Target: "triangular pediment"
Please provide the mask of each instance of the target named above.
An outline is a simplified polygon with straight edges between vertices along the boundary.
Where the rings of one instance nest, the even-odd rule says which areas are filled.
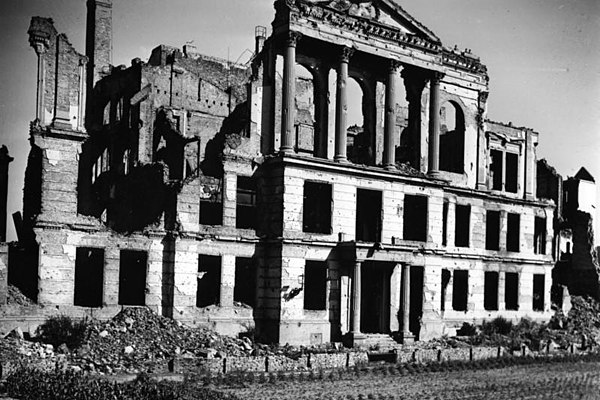
[[[435,42],[440,42],[439,38],[430,30],[410,15],[393,0],[320,0],[311,2],[354,16],[370,20],[375,22],[401,31],[406,34],[414,35]]]

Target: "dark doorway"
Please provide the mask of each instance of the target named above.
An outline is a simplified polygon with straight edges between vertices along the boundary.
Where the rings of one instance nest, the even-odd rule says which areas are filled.
[[[119,286],[119,298],[118,305],[124,305],[141,306],[145,305],[146,283],[147,253],[143,251],[121,250],[120,255]]]
[[[104,249],[94,248],[77,248],[76,252],[74,296],[74,305],[85,307],[102,307],[103,290],[104,254]]]
[[[382,192],[378,191],[363,189],[357,189],[356,227],[356,241],[373,242],[381,242],[382,210]]]
[[[249,258],[236,257],[234,292],[234,302],[242,303],[249,306],[254,307],[256,302],[256,270],[254,260],[255,259]]]
[[[196,307],[206,307],[212,305],[218,305],[220,301],[221,271],[221,256],[199,255],[198,260],[197,290],[196,297]]]
[[[418,340],[421,326],[421,320],[423,312],[423,294],[424,272],[424,268],[417,266],[410,266],[410,308],[409,329],[415,336]]]
[[[390,333],[390,281],[393,269],[393,264],[370,262],[365,262],[362,264],[361,283],[361,332],[366,333]]]

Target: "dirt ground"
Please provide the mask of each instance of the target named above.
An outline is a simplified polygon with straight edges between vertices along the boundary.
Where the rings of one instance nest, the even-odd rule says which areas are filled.
[[[249,400],[256,399],[322,399],[326,400],[359,399],[427,399],[431,400],[478,399],[510,400],[519,399],[583,399],[587,400],[600,399],[600,362],[573,361],[564,363],[519,365],[502,368],[483,370],[470,370],[446,372],[429,372],[405,375],[396,375],[391,367],[388,371],[367,372],[340,380],[321,379],[301,382],[285,381],[270,383],[257,383],[247,384],[243,387],[223,389],[223,391],[237,395],[241,398]]]

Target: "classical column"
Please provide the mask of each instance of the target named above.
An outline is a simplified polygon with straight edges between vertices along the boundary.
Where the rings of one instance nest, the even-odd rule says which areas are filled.
[[[397,98],[395,89],[398,70],[401,64],[395,60],[391,60],[389,65],[387,85],[386,86],[385,113],[384,149],[384,155],[383,164],[386,169],[395,169],[395,138],[396,116],[396,110]]]
[[[410,319],[410,264],[403,264],[402,283],[402,316],[403,320],[401,336],[403,343],[409,343],[413,341],[414,337],[409,329]]]
[[[44,124],[44,114],[45,92],[45,59],[44,55],[46,51],[48,46],[46,42],[42,40],[33,40],[31,43],[37,55],[37,82],[36,105],[36,119],[40,124]]]
[[[428,174],[436,174],[439,170],[439,141],[440,119],[440,97],[439,93],[440,87],[440,82],[443,75],[440,73],[434,73],[430,80],[430,102],[429,125],[429,133]]]
[[[296,81],[295,76],[296,54],[296,44],[301,35],[296,32],[289,32],[286,42],[284,58],[283,85],[282,104],[281,144],[280,151],[284,153],[292,153],[294,148],[293,142],[294,138],[295,106],[295,93]]]
[[[347,90],[348,70],[349,60],[355,50],[351,48],[344,47],[341,52],[340,61],[338,69],[336,97],[336,124],[335,147],[335,153],[334,160],[340,162],[347,162],[346,148],[347,142],[347,113],[348,109],[347,100]]]
[[[362,264],[360,261],[356,261],[354,266],[354,270],[352,284],[352,332],[356,334],[360,333],[360,328],[361,320],[360,316],[361,310],[361,268]]]
[[[9,154],[7,147],[3,145],[0,149],[0,242],[6,242],[7,211],[8,180],[9,163],[15,160]]]

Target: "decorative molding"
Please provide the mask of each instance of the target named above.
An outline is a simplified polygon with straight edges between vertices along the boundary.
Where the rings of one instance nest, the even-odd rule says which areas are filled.
[[[287,34],[286,41],[286,46],[289,47],[295,47],[297,46],[297,42],[302,38],[302,34],[298,32],[293,31],[289,31]]]
[[[354,54],[355,50],[354,48],[350,48],[350,47],[345,46],[341,49],[340,56],[340,62],[343,62],[348,63],[353,54]]]
[[[388,68],[388,72],[391,73],[396,73],[402,65],[402,64],[400,61],[396,60],[390,60],[389,63]]]

